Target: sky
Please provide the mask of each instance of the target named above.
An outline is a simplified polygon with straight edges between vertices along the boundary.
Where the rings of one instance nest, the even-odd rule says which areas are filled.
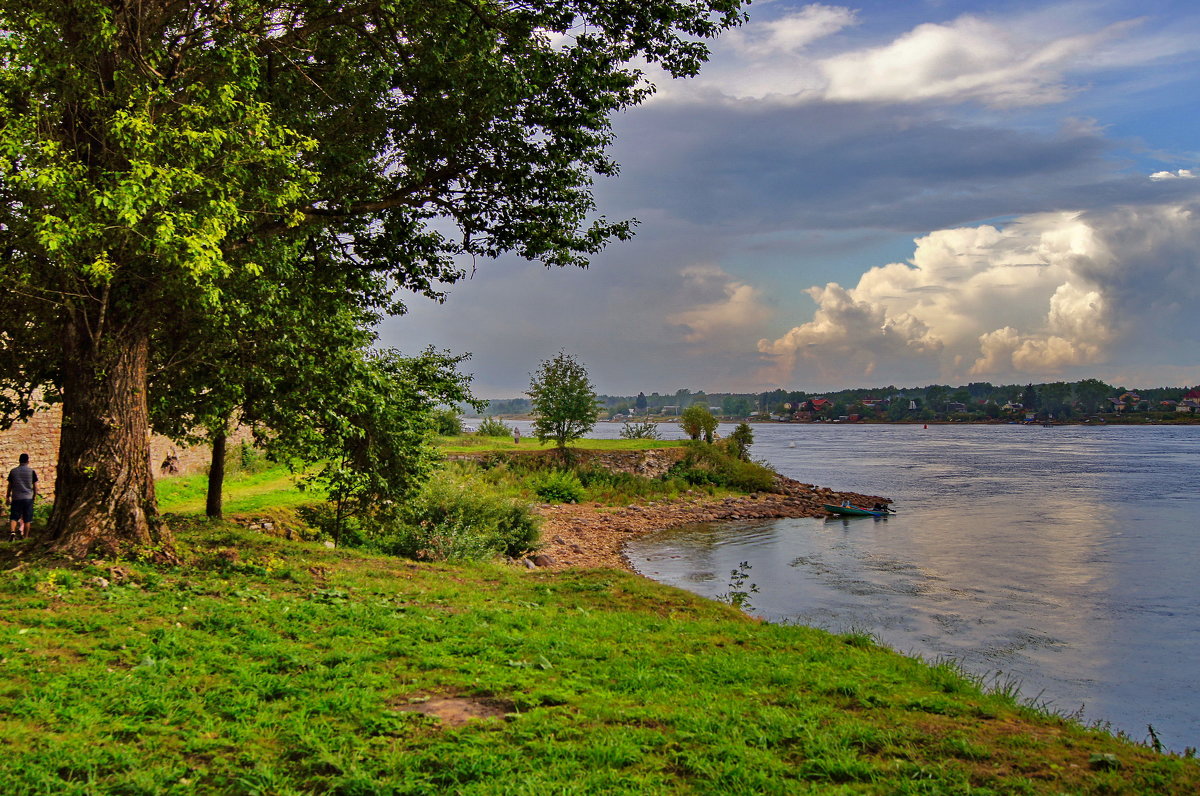
[[[481,398],[520,397],[539,363],[563,350],[582,361],[600,393],[755,392],[779,388],[812,392],[859,386],[1041,382],[1095,378],[1126,387],[1200,384],[1200,4],[1190,0],[1102,0],[1071,2],[944,0],[874,0],[850,4],[759,0],[748,7],[750,21],[713,42],[711,59],[697,78],[672,81],[647,68],[659,89],[651,100],[614,118],[619,176],[596,183],[595,194],[601,214],[639,221],[633,241],[613,243],[585,269],[555,270],[514,258],[475,263],[471,277],[451,287],[445,304],[410,296],[407,315],[383,322],[379,342],[413,353],[429,345],[473,356],[464,366]]]

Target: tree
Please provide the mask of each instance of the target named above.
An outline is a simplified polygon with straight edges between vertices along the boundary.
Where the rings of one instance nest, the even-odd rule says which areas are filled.
[[[648,406],[648,402],[647,398],[643,392],[640,392],[636,398],[635,403],[636,410],[638,414],[645,414]]]
[[[644,58],[677,77],[695,74],[708,53],[703,41],[742,21],[741,0],[509,0],[432,3],[245,0],[238,3],[90,0],[0,0],[0,265],[0,387],[8,417],[28,415],[39,395],[64,405],[55,508],[47,529],[59,551],[73,555],[139,546],[170,550],[171,534],[158,517],[148,454],[150,364],[172,362],[170,325],[230,305],[248,306],[247,285],[284,292],[307,289],[285,276],[301,262],[315,274],[344,273],[347,301],[383,312],[401,312],[397,290],[441,297],[441,286],[463,275],[457,258],[495,257],[507,251],[550,265],[582,265],[610,241],[630,237],[633,222],[608,220],[595,214],[591,180],[617,171],[607,154],[613,113],[640,103],[653,91],[632,63]],[[285,329],[311,320],[278,301],[275,322]]]
[[[722,400],[722,410],[724,414],[733,417],[746,417],[750,415],[753,407],[750,400],[744,396],[731,395],[726,397]]]
[[[1038,410],[1041,406],[1041,401],[1038,392],[1031,382],[1022,391],[1018,402],[1027,410]]]
[[[560,351],[553,359],[542,362],[537,372],[532,375],[528,392],[535,418],[533,428],[540,442],[554,440],[560,452],[566,457],[566,444],[581,437],[594,426],[600,412],[596,394],[585,367],[572,356]]]
[[[729,441],[733,452],[740,459],[745,460],[749,460],[749,450],[753,443],[754,438],[753,431],[750,425],[744,422],[739,424],[729,436]]]
[[[293,433],[275,438],[270,444],[272,454],[299,469],[319,465],[317,471],[306,476],[302,483],[319,485],[334,505],[334,542],[340,542],[340,532],[346,517],[370,514],[410,499],[441,458],[432,440],[441,421],[439,405],[471,400],[466,378],[456,370],[462,358],[428,350],[415,357],[406,357],[393,350],[375,352],[359,353],[353,372],[348,373],[334,400],[312,403],[302,415],[290,421],[296,429],[305,428],[308,433]]]
[[[707,407],[701,404],[693,404],[682,412],[680,426],[689,436],[692,440],[699,440],[702,436],[707,443],[713,443],[713,436],[719,423]]]

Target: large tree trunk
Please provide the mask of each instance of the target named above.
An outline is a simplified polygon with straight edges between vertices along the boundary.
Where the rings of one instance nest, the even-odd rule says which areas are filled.
[[[226,426],[213,435],[212,444],[212,453],[207,484],[206,507],[206,516],[211,519],[222,519],[223,487],[223,482],[225,474],[225,463],[227,436]]]
[[[147,392],[148,330],[136,321],[119,324],[110,316],[102,330],[91,332],[78,314],[66,323],[63,344],[63,411],[54,507],[48,526],[52,550],[80,559],[94,552],[105,555],[148,554],[162,561],[175,561],[173,536],[158,515],[150,460]]]

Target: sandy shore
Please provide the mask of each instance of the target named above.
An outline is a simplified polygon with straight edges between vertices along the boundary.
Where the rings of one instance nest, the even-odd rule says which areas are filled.
[[[536,512],[542,519],[542,547],[534,560],[541,567],[550,569],[610,567],[634,571],[623,553],[625,543],[632,538],[653,531],[690,524],[736,520],[828,516],[820,505],[848,500],[857,505],[873,505],[876,501],[889,502],[886,498],[832,490],[779,477],[780,493],[757,493],[745,496],[716,499],[700,494],[691,494],[675,500],[651,502],[623,507],[608,507],[597,504],[538,505]]]

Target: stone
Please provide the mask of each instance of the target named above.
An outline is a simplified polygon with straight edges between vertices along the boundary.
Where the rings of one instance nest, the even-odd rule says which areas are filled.
[[[104,589],[109,588],[110,584],[108,579],[98,576],[86,579],[85,584],[97,587],[97,588]]]
[[[538,567],[549,567],[554,566],[555,562],[553,558],[545,554],[536,554],[531,561]]]

